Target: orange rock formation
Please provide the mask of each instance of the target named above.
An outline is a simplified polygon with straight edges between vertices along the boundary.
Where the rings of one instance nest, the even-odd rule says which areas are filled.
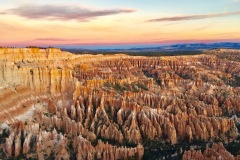
[[[76,55],[56,49],[40,49],[36,48],[20,49],[14,49],[0,48],[0,122],[9,126],[9,131],[3,148],[8,157],[17,157],[22,156],[43,159],[55,157],[57,159],[69,159],[73,156],[77,159],[142,159],[147,147],[143,145],[148,141],[155,141],[162,144],[173,145],[186,141],[190,143],[194,141],[213,141],[221,138],[225,140],[236,139],[238,132],[235,119],[230,117],[240,112],[240,104],[239,100],[240,90],[237,86],[236,77],[240,72],[239,62],[220,59],[216,55],[206,54],[194,56],[164,57],[143,57],[139,56],[133,57],[125,55]],[[206,150],[203,155],[200,151],[189,150],[184,153],[183,159],[191,159],[198,158],[202,159],[222,157],[235,159],[230,153],[226,152],[222,144],[218,144]]]

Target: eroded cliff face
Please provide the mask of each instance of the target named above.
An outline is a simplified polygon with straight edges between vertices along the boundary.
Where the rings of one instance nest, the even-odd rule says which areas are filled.
[[[51,158],[62,159],[140,159],[144,158],[151,159],[151,154],[155,151],[161,154],[159,147],[155,148],[154,142],[159,146],[176,146],[182,143],[186,142],[190,145],[198,141],[205,142],[219,140],[226,142],[237,139],[238,131],[236,126],[240,109],[240,91],[236,77],[240,71],[239,62],[220,59],[214,55],[181,56],[177,57],[133,57],[125,55],[75,55],[55,49],[0,49],[0,74],[1,90],[0,99],[1,105],[0,120],[4,127],[6,122],[9,126],[5,142],[2,146],[6,157],[29,157],[41,159]],[[184,157],[192,157],[197,156],[204,159],[205,155],[198,151],[192,151],[184,152]],[[172,153],[167,158],[177,156]],[[160,154],[160,159],[166,156]]]
[[[61,51],[60,49],[54,48],[41,49],[37,48],[0,48],[0,59],[2,59],[8,61],[16,62],[31,61],[35,62],[36,61],[56,60],[58,59],[67,60],[72,58],[72,54],[70,53]]]

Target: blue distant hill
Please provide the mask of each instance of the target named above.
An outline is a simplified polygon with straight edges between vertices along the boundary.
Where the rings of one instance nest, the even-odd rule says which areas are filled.
[[[87,52],[91,51],[100,52],[166,52],[185,51],[200,51],[207,50],[224,48],[227,49],[240,49],[240,43],[228,42],[220,42],[218,43],[188,43],[178,44],[166,45],[162,45],[158,47],[137,47],[126,49],[91,49],[93,50],[89,49],[78,48],[74,47],[75,48],[70,48],[70,47],[66,49],[62,48],[65,50],[73,52]]]

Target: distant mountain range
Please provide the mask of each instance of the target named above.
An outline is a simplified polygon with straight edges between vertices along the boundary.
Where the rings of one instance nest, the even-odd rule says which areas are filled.
[[[136,48],[122,49],[92,49],[94,50],[88,49],[77,48],[75,47],[74,49],[68,48],[63,48],[61,49],[66,50],[72,52],[87,52],[85,53],[92,52],[165,52],[184,51],[200,51],[214,49],[218,49],[222,48],[229,49],[240,49],[240,43],[226,42],[221,42],[217,43],[198,43],[186,44],[188,43],[180,44],[167,45],[156,47],[145,47],[141,48],[141,47]]]

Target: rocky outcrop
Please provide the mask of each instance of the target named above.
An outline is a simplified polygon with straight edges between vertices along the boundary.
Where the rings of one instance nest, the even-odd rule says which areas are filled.
[[[196,151],[192,149],[189,151],[185,151],[182,159],[185,160],[190,160],[194,159],[205,160],[219,159],[228,160],[235,160],[235,157],[228,152],[225,148],[222,143],[217,143],[219,144],[213,144],[211,148],[207,147],[203,154],[200,150]]]
[[[129,148],[119,147],[113,146],[107,143],[106,144],[101,141],[98,141],[98,143],[96,147],[93,147],[90,142],[86,140],[82,137],[80,136],[76,138],[77,154],[77,159],[94,159],[94,157],[97,159],[115,160],[120,159],[127,159],[131,158],[138,159],[142,159],[144,153],[144,149],[142,145],[139,144],[137,147],[133,148]]]

